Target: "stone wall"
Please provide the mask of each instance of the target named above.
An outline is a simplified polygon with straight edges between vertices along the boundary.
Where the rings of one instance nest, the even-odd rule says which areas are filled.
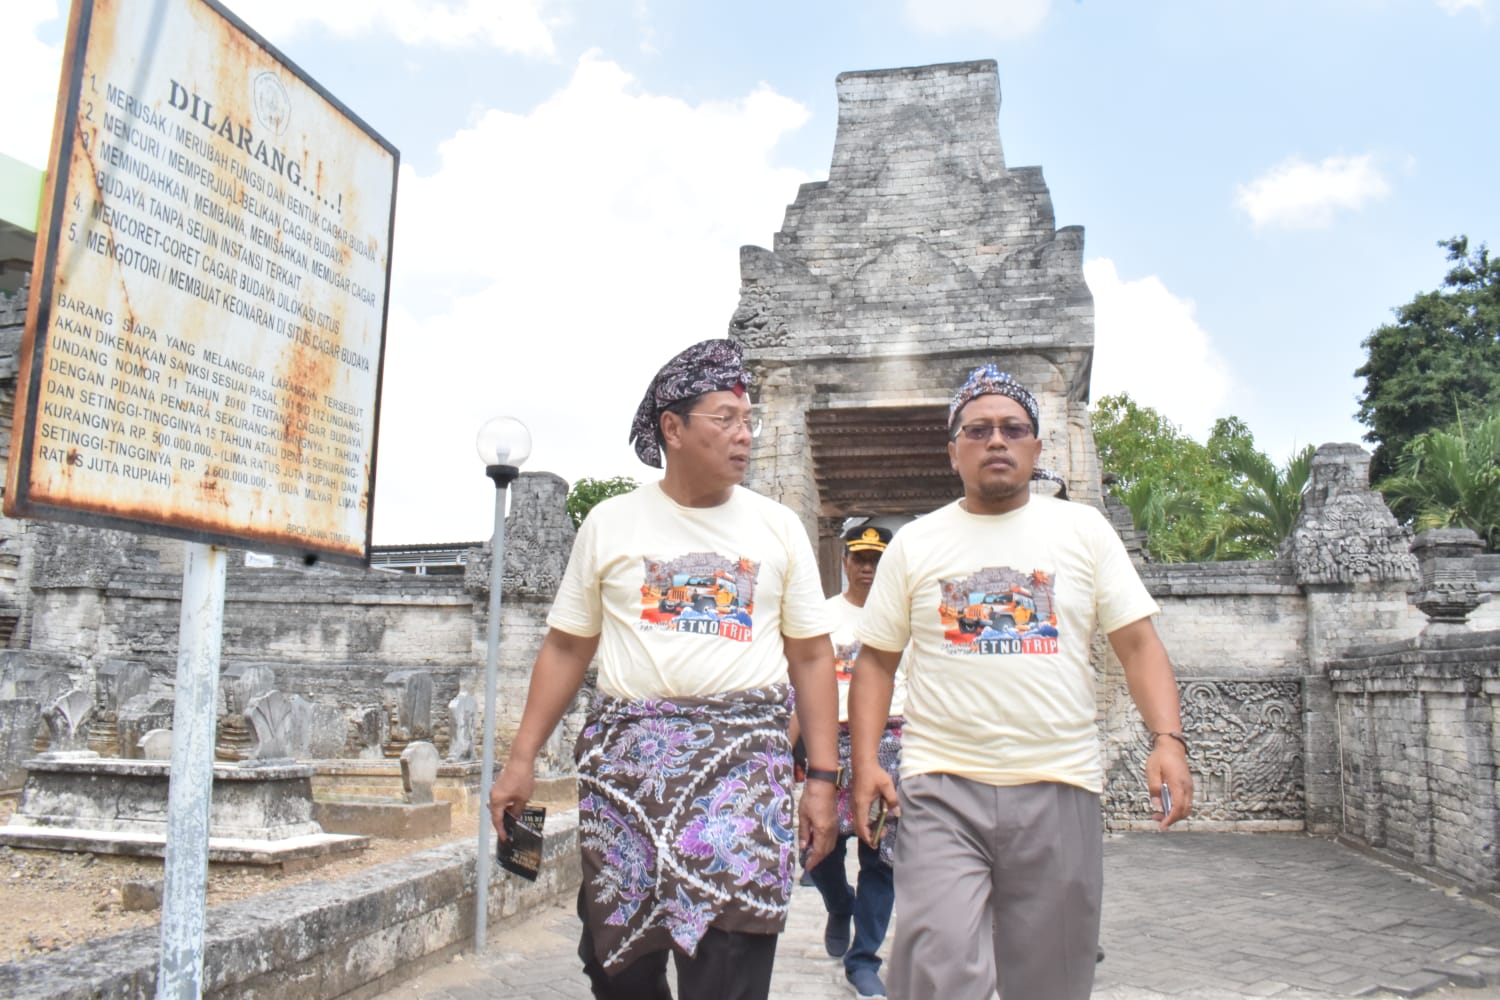
[[[1500,890],[1500,804],[1496,804],[1500,778],[1500,631],[1432,635],[1351,655],[1333,663],[1329,676],[1337,701],[1337,735],[1342,764],[1340,772],[1341,833],[1346,837],[1490,894]]]
[[[403,742],[386,741],[394,724],[391,679],[414,670],[431,677],[431,732],[420,734],[448,751],[448,704],[463,692],[483,702],[490,558],[486,546],[470,553],[465,577],[392,573],[279,559],[269,568],[251,566],[235,551],[227,577],[221,664],[224,671],[267,668],[277,689],[312,701],[320,726],[342,726],[343,732],[319,732],[316,742],[338,756],[397,756]],[[148,704],[170,699],[175,685],[184,546],[170,539],[35,521],[25,530],[28,576],[24,606],[25,644],[0,666],[0,703],[17,676],[42,673],[95,695],[106,667],[136,663],[149,671]],[[571,546],[573,530],[563,505],[567,484],[549,473],[524,473],[512,487],[497,683],[497,743],[503,753],[524,705],[530,669],[545,630],[544,617]],[[33,734],[0,733],[2,788],[17,788],[25,773],[16,769],[35,743]],[[565,773],[571,766],[571,746],[562,742],[582,721],[570,715],[542,762],[543,775]],[[0,725],[37,728],[41,703],[29,694],[16,692],[13,700],[36,702],[35,712],[20,704],[0,712]]]

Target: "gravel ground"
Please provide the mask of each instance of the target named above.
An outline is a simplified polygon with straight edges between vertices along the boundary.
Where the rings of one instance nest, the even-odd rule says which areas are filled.
[[[122,905],[122,887],[130,881],[161,881],[162,860],[95,854],[0,848],[0,962],[11,962],[39,953],[56,951],[87,940],[159,923],[160,910],[126,912]],[[449,833],[417,841],[372,840],[370,847],[294,872],[267,871],[256,866],[210,865],[207,903],[211,907],[305,882],[338,880],[407,854],[477,835],[469,820],[459,819]],[[14,800],[0,800],[0,824],[7,822],[14,808]]]

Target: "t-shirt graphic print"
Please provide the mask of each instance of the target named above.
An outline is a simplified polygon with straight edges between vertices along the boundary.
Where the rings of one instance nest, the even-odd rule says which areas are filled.
[[[852,680],[852,671],[862,646],[857,638],[846,644],[835,641],[834,646],[836,680],[841,683],[846,684]]]
[[[648,557],[643,560],[642,605],[638,628],[644,631],[665,631],[713,636],[733,641],[750,642],[753,636],[754,597],[759,563],[753,560],[731,558],[716,552],[698,552],[671,558]]]
[[[966,577],[940,579],[941,603],[938,611],[944,633],[945,651],[952,654],[989,655],[1056,655],[1059,651],[1057,619],[1052,575],[1042,570],[1019,571],[1007,566],[986,567]]]

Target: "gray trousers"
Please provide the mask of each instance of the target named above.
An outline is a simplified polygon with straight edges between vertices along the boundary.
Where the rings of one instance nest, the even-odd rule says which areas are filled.
[[[1102,824],[1099,796],[1075,786],[1052,783],[993,786],[945,774],[926,774],[904,779],[900,787],[901,825],[895,848],[896,927],[887,982],[891,1000],[987,1000],[997,987],[1003,1000],[1088,1000],[1093,985],[1102,893]]]

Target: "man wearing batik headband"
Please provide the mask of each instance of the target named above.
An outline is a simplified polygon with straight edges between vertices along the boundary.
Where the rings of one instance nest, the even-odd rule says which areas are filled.
[[[593,507],[578,533],[533,671],[528,698],[508,761],[488,798],[499,831],[505,811],[518,815],[534,788],[535,757],[571,703],[597,653],[598,693],[574,752],[579,772],[579,836],[583,873],[578,909],[583,923],[579,952],[596,998],[670,997],[665,964],[672,953],[683,997],[766,998],[778,934],[784,927],[799,851],[815,865],[832,845],[837,757],[831,630],[810,541],[793,511],[741,487],[756,429],[746,391],[750,381],[738,345],[725,339],[695,344],[669,361],[653,379],[631,425],[631,439],[643,463],[665,468],[662,480]],[[793,696],[808,750],[809,781],[794,823],[788,722]]]
[[[901,814],[902,831],[895,844],[896,893],[901,914],[889,964],[892,998],[988,998],[997,987],[1003,999],[1085,1000],[1092,990],[1102,892],[1102,780],[1089,643],[1098,627],[1117,655],[1152,749],[1145,764],[1146,790],[1137,798],[1164,830],[1191,812],[1193,786],[1174,673],[1151,619],[1159,610],[1141,583],[1116,532],[1095,508],[1031,492],[1041,446],[1038,402],[1025,387],[991,365],[976,369],[954,396],[949,415],[949,458],[964,487],[963,498],[905,527],[885,552],[857,633],[862,645],[850,692],[855,824],[868,839],[867,809],[877,797]],[[899,792],[878,765],[877,751],[902,650],[908,680]],[[1120,788],[1114,794],[1128,802],[1133,790]]]

